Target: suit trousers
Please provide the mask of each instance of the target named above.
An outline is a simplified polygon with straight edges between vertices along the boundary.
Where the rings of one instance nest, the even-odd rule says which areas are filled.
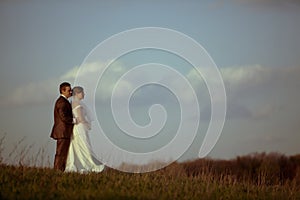
[[[70,138],[64,138],[60,139],[57,139],[56,153],[55,156],[54,165],[54,169],[57,169],[63,171],[65,170],[67,157],[68,156],[68,152],[70,144]]]

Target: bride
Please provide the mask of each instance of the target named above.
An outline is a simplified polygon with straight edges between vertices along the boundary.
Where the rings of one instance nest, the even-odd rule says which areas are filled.
[[[74,117],[77,119],[77,124],[74,125],[73,132],[69,149],[66,165],[65,172],[82,172],[80,173],[89,172],[100,172],[104,170],[104,165],[97,159],[95,154],[92,149],[89,137],[89,130],[91,130],[91,123],[92,119],[88,109],[85,104],[81,101],[84,97],[84,91],[82,87],[77,86],[73,88],[73,92],[72,109]]]

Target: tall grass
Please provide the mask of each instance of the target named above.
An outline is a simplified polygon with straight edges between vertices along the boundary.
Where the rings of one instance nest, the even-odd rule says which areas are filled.
[[[45,167],[50,167],[52,162],[47,151],[45,146],[40,147],[35,144],[24,144],[28,142],[26,142],[26,137],[24,137],[15,143],[10,151],[7,152],[5,157],[5,159],[3,155],[4,151],[4,146],[6,134],[4,134],[0,139],[0,163],[3,163],[16,166],[20,166]]]
[[[29,161],[38,163],[39,161],[26,158],[29,146],[22,151],[15,150],[13,154],[22,152],[19,157],[20,161],[15,165],[10,165],[0,160],[0,199],[300,199],[300,155],[292,156],[288,157],[284,155],[276,153],[256,153],[245,156],[241,156],[231,160],[222,160],[202,159],[181,163],[174,163],[165,168],[154,172],[139,174],[135,174],[125,173],[107,168],[104,172],[100,173],[79,174],[77,173],[64,173],[54,170],[48,166],[39,167],[27,165]],[[0,147],[2,146],[4,140],[0,138]],[[43,155],[42,150],[35,155]],[[130,167],[130,165],[124,165],[124,167]],[[155,163],[151,165],[156,165],[161,163]],[[4,150],[0,148],[0,153]]]
[[[219,179],[225,176],[229,176],[229,177],[237,182],[247,182],[256,185],[283,185],[287,183],[294,182],[297,184],[300,184],[300,155],[297,155],[288,157],[282,154],[276,153],[256,153],[244,156],[240,156],[235,159],[229,160],[221,160],[201,159],[184,163],[182,164],[186,172],[190,176],[195,176],[211,174],[215,179]]]
[[[259,185],[246,181],[238,181],[234,177],[225,174],[217,178],[211,174],[200,174],[196,176],[188,176],[181,164],[175,163],[163,169],[155,172],[140,174],[131,174],[109,169],[101,173],[80,174],[76,173],[64,173],[48,168],[21,167],[1,165],[0,178],[0,195],[1,199],[96,199],[300,199],[300,193],[299,186],[293,181],[285,183],[281,185]]]

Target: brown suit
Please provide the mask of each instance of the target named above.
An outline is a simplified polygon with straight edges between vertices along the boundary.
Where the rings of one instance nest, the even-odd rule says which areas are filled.
[[[72,109],[71,105],[67,99],[62,96],[60,96],[57,100],[55,104],[54,111],[54,123],[50,137],[56,140],[57,140],[57,144],[55,157],[54,164],[54,168],[63,171],[65,170],[67,156],[70,143],[70,139],[73,131],[73,120]]]

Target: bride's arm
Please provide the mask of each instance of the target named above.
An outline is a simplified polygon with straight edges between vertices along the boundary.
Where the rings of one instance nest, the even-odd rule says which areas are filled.
[[[85,116],[85,114],[82,106],[79,107],[75,109],[77,109],[77,114],[78,114],[77,118],[77,122],[80,123],[81,123],[85,124],[88,128],[89,130],[90,128],[90,123],[86,121]]]

